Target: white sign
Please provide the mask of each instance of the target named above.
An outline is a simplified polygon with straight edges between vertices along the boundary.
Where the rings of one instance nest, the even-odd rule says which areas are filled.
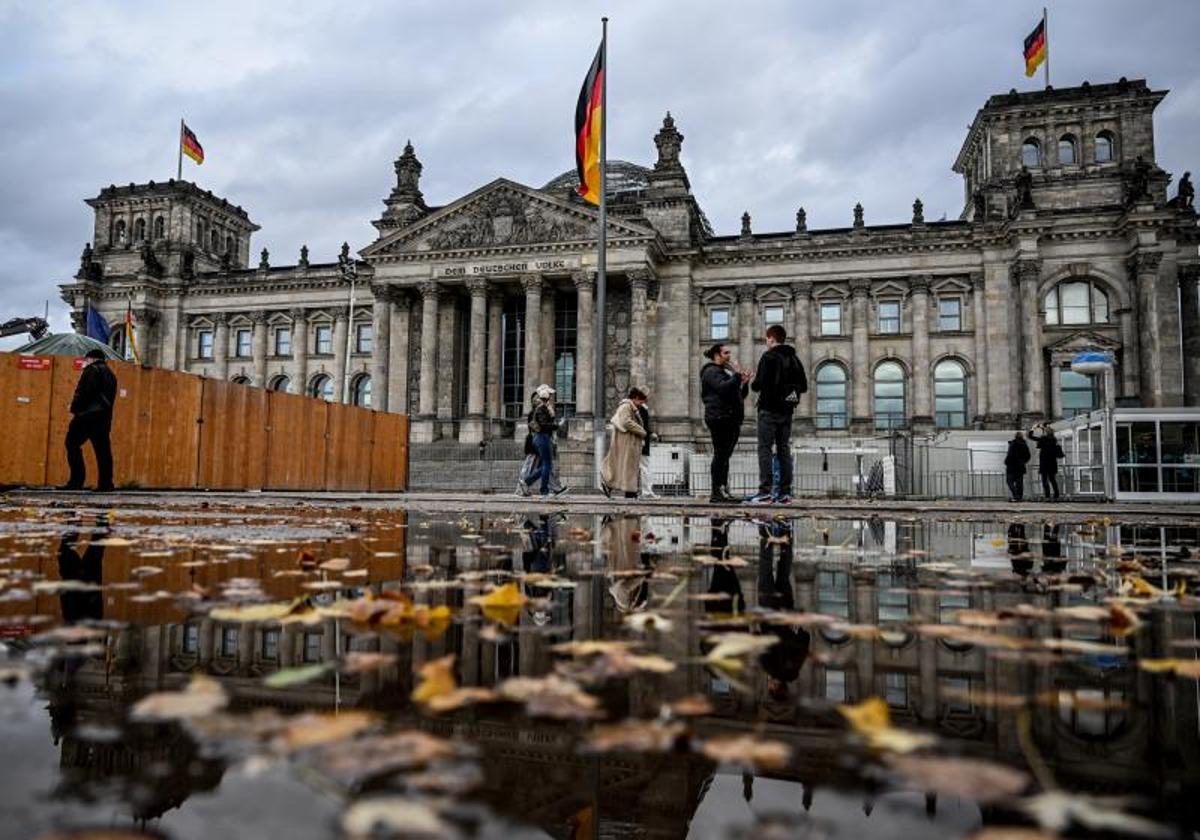
[[[432,278],[441,279],[483,277],[494,275],[511,275],[535,273],[560,272],[581,268],[581,263],[579,257],[517,259],[479,263],[468,263],[433,267]]]

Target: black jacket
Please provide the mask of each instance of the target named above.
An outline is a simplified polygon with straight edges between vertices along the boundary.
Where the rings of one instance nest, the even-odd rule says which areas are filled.
[[[651,437],[650,414],[648,408],[644,405],[637,408],[641,424],[647,433],[643,439],[642,453],[645,457],[650,455],[650,441]]]
[[[748,391],[748,387],[735,372],[709,361],[701,368],[701,396],[704,407],[704,419],[709,422],[714,421],[733,420],[740,424],[744,417],[743,401]]]
[[[1057,474],[1059,454],[1061,449],[1057,437],[1053,435],[1046,435],[1039,437],[1030,432],[1029,438],[1036,441],[1038,452],[1039,472],[1043,474]]]
[[[782,344],[768,349],[760,359],[751,389],[760,394],[758,405],[761,410],[785,414],[792,414],[801,395],[807,391],[807,383],[803,366],[797,357],[794,348],[789,345]]]
[[[541,432],[552,434],[557,430],[558,426],[557,420],[545,404],[539,404],[532,409],[527,419],[529,423],[529,430],[531,434]]]
[[[1025,474],[1026,466],[1031,457],[1029,449],[1024,440],[1014,438],[1008,442],[1008,448],[1004,462],[1007,472],[1011,474]]]
[[[92,417],[111,419],[117,390],[117,380],[114,373],[103,361],[98,359],[90,363],[81,372],[70,407],[70,412],[74,415],[85,415]]]

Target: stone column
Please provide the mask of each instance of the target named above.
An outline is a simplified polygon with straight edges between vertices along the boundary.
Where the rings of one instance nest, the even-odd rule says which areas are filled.
[[[873,412],[870,400],[871,386],[868,332],[869,325],[868,302],[870,283],[866,280],[856,280],[850,282],[851,294],[852,341],[852,360],[853,404],[850,411],[852,418],[851,424],[852,431],[865,431],[871,428]]]
[[[913,403],[909,409],[914,429],[926,430],[933,425],[930,386],[930,353],[928,324],[930,280],[928,276],[911,277],[910,286],[912,297],[912,359]]]
[[[793,317],[791,333],[791,341],[804,368],[808,384],[808,391],[802,395],[797,407],[796,420],[799,431],[810,432],[815,428],[814,410],[815,376],[812,359],[811,334],[811,297],[812,285],[807,280],[791,284]]]
[[[428,442],[433,441],[437,409],[436,400],[436,376],[440,287],[435,281],[427,281],[420,286],[422,298],[422,313],[418,418],[413,427],[413,440],[417,442]]]
[[[537,275],[523,275],[521,280],[525,293],[524,380],[522,403],[527,403],[534,389],[540,384],[541,360],[540,328],[542,285],[542,278]]]
[[[391,298],[392,294],[391,288],[383,284],[372,284],[371,291],[374,298],[372,316],[371,398],[372,406],[378,410],[385,410],[388,404],[389,384],[388,376],[390,357]]]
[[[307,361],[308,357],[308,332],[307,311],[301,307],[291,309],[290,314],[292,321],[292,339],[291,344],[293,359],[295,394],[308,395]]]
[[[481,278],[472,278],[465,282],[470,293],[471,305],[469,330],[468,385],[467,416],[460,426],[459,437],[460,442],[476,443],[484,439],[486,330],[488,282]]]
[[[213,351],[215,376],[219,381],[228,381],[229,359],[229,334],[228,313],[218,312],[213,315],[213,320],[215,324],[214,345]]]
[[[267,313],[263,311],[257,311],[251,314],[253,325],[252,350],[252,356],[254,372],[254,385],[261,388],[266,388],[267,362],[267,343],[268,339],[267,322]]]
[[[151,339],[151,331],[153,326],[158,320],[158,311],[149,309],[143,308],[134,311],[135,327],[135,340],[139,355],[140,363],[145,366],[151,365],[157,360],[158,355]]]
[[[486,400],[486,411],[488,418],[495,419],[501,417],[503,413],[501,381],[502,376],[503,333],[503,313],[504,295],[501,287],[493,286],[490,290],[488,300],[488,337]]]
[[[589,271],[578,271],[572,277],[577,293],[577,356],[575,368],[576,420],[572,425],[573,436],[585,440],[591,439],[594,417],[595,342],[594,274]]]
[[[1141,373],[1138,346],[1139,339],[1136,330],[1135,315],[1132,305],[1116,311],[1119,323],[1122,346],[1121,365],[1121,395],[1128,397],[1137,397],[1140,392]]]
[[[1200,405],[1200,296],[1200,264],[1185,264],[1178,267],[1181,307],[1181,319],[1183,342],[1183,355],[1184,404],[1190,406]]]
[[[389,351],[387,412],[404,414],[408,412],[409,348],[410,335],[409,326],[411,299],[408,293],[402,290],[396,289],[392,300]]]
[[[1162,341],[1158,294],[1158,272],[1162,258],[1161,252],[1149,251],[1139,251],[1130,259],[1130,268],[1133,275],[1137,298],[1139,355],[1141,362],[1141,397],[1143,406],[1163,406],[1164,383],[1162,372]]]
[[[990,367],[987,342],[987,312],[985,302],[985,282],[983,273],[972,273],[971,278],[972,290],[974,341],[972,362],[975,376],[975,407],[974,414],[976,418],[986,418],[990,412],[988,395],[989,391],[988,375]]]
[[[1038,287],[1041,275],[1041,261],[1037,259],[1019,259],[1015,265],[1020,305],[1020,341],[1023,347],[1021,387],[1022,401],[1022,422],[1027,426],[1044,419],[1046,411],[1044,391],[1042,349],[1042,316],[1038,295]]]
[[[1063,412],[1061,394],[1061,384],[1062,362],[1058,359],[1052,359],[1050,372],[1051,380],[1051,420],[1057,420],[1061,418]]]
[[[344,402],[349,400],[349,394],[345,392],[345,379],[348,361],[347,355],[347,340],[351,314],[348,306],[333,307],[332,315],[334,319],[333,342],[334,366],[333,376],[334,380],[334,402]]]
[[[754,342],[757,324],[755,313],[755,288],[753,284],[744,284],[737,287],[738,315],[738,351],[735,360],[738,365],[753,371],[757,363],[754,350]],[[745,402],[745,419],[750,420],[756,416],[755,395],[751,391]]]
[[[537,325],[538,334],[540,338],[540,372],[539,381],[555,386],[555,316],[557,292],[553,286],[544,284],[541,300],[541,315]]]
[[[690,400],[689,416],[692,422],[693,433],[697,433],[703,418],[703,408],[701,398],[701,385],[698,373],[699,363],[693,360],[702,342],[707,336],[702,327],[702,288],[691,286],[689,296],[689,318],[688,349],[687,357],[689,366]]]
[[[647,339],[647,295],[649,283],[649,273],[644,271],[630,271],[627,275],[630,284],[631,304],[630,385],[644,389],[648,388],[647,369],[648,344]]]

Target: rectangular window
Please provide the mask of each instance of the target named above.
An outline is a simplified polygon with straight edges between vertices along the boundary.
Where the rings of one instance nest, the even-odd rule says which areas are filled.
[[[318,633],[305,633],[303,638],[304,644],[304,651],[303,656],[304,662],[311,663],[319,662],[321,658],[321,648],[322,634]]]
[[[842,307],[840,303],[823,303],[820,308],[821,320],[821,336],[837,336],[842,334]]]
[[[825,674],[825,698],[830,701],[841,703],[847,701],[845,672],[841,670],[826,669]]]
[[[939,331],[958,331],[962,330],[961,303],[960,298],[938,298]]]
[[[763,311],[763,318],[766,326],[778,325],[782,325],[784,321],[785,311],[783,305],[771,305],[765,307]]]
[[[575,403],[575,377],[577,353],[577,314],[576,295],[561,293],[555,298],[555,322],[554,345],[555,359],[554,370],[557,411],[564,417],[574,415],[578,409]]]
[[[820,571],[818,577],[818,612],[845,619],[849,619],[849,575],[844,572]]]
[[[252,331],[249,329],[238,329],[235,334],[235,355],[240,358],[249,358],[252,354],[251,344],[252,336]]]
[[[877,600],[877,619],[880,623],[905,621],[909,618],[910,612],[908,592],[896,590],[906,590],[907,583],[898,576],[890,573],[878,573],[876,582]]]
[[[261,648],[261,656],[263,660],[274,661],[278,659],[278,651],[279,631],[275,630],[265,630],[262,635]]]
[[[199,625],[195,623],[189,623],[184,625],[183,629],[182,652],[189,654],[194,654],[198,653],[199,632]]]
[[[710,338],[714,340],[727,340],[730,335],[730,313],[728,309],[722,308],[710,310]]]
[[[901,673],[885,673],[885,696],[887,704],[891,707],[905,710],[908,706],[908,675]]]
[[[213,359],[213,331],[205,329],[197,332],[197,358],[202,359]]]
[[[290,342],[291,332],[289,327],[279,327],[275,329],[274,338],[274,355],[279,356],[285,356],[290,355],[291,351]]]
[[[882,302],[878,304],[878,332],[882,334],[894,334],[900,332],[900,306],[899,302]]]
[[[524,345],[525,341],[524,316],[524,299],[514,297],[506,300],[502,317],[502,332],[503,340],[501,356],[502,396],[504,407],[504,416],[508,418],[523,418],[528,410],[528,395],[524,394]]]
[[[333,351],[332,342],[332,326],[329,324],[316,324],[314,335],[315,339],[314,346],[316,354],[330,355]]]
[[[240,628],[236,626],[227,626],[222,628],[221,643],[221,656],[229,658],[236,657],[240,634]]]
[[[368,323],[355,324],[355,345],[354,352],[359,353],[371,353],[373,342],[373,325]]]

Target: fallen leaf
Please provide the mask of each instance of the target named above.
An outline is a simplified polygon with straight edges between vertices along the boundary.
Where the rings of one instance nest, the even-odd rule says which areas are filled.
[[[865,739],[871,749],[890,752],[905,753],[933,744],[934,740],[931,736],[892,727],[887,703],[879,697],[872,697],[856,705],[838,705],[837,709],[847,720],[855,732]]]
[[[318,568],[325,571],[340,572],[350,568],[351,559],[342,557],[344,558],[333,558],[324,562],[319,564]]]
[[[702,745],[700,751],[709,758],[715,761],[766,770],[779,770],[786,766],[791,757],[791,748],[783,742],[770,740],[761,740],[747,735],[707,739]]]
[[[442,837],[455,836],[456,832],[427,804],[407,797],[387,796],[356,801],[344,812],[341,819],[341,826],[346,835],[353,840],[376,837],[381,835],[410,837]]]
[[[319,772],[348,787],[359,784],[382,775],[403,771],[422,769],[433,763],[455,758],[460,751],[452,741],[417,730],[408,730],[386,735],[380,735],[349,741],[334,742],[320,748],[310,759],[311,765]]]
[[[615,724],[598,726],[594,728],[584,743],[584,749],[595,752],[667,752],[673,748],[686,731],[685,725],[680,722],[626,720]]]
[[[1114,600],[1109,603],[1109,621],[1111,630],[1114,636],[1122,638],[1135,632],[1140,628],[1141,620],[1135,612],[1118,601]]]
[[[284,688],[309,682],[332,670],[333,663],[318,663],[298,667],[282,669],[271,674],[263,679],[263,685],[269,688]]]
[[[278,743],[287,750],[294,751],[321,744],[347,739],[363,731],[375,723],[377,716],[363,711],[351,710],[339,714],[307,713],[289,719],[279,734]]]
[[[210,677],[196,673],[181,692],[158,692],[150,694],[138,701],[130,710],[131,719],[137,721],[161,721],[184,720],[211,714],[225,707],[229,698],[219,683]]]
[[[279,621],[286,617],[299,615],[311,609],[306,599],[302,598],[289,602],[268,603],[216,608],[209,613],[209,617],[216,621],[261,622]]]
[[[713,714],[714,708],[706,696],[697,694],[688,696],[672,702],[664,707],[672,714],[680,717],[701,716]]]
[[[912,756],[892,756],[887,763],[892,769],[912,782],[920,789],[948,796],[969,799],[985,805],[1017,797],[1026,789],[1030,782],[1028,774],[997,763],[967,758]]]
[[[743,664],[740,658],[748,655],[761,653],[778,642],[778,637],[774,635],[758,635],[734,632],[709,636],[707,641],[716,643],[703,658],[704,663],[722,670],[737,673],[742,670]]]
[[[425,663],[419,668],[418,673],[422,681],[412,693],[411,697],[414,702],[421,704],[425,704],[437,697],[454,691],[457,687],[457,682],[453,672],[455,657],[454,653]]]
[[[1148,837],[1172,838],[1178,836],[1175,830],[1142,817],[1116,810],[1126,804],[1125,800],[1097,797],[1084,794],[1073,794],[1062,791],[1048,791],[1021,801],[1020,806],[1042,826],[1057,832],[1062,832],[1075,825],[1091,830]]]
[[[1200,679],[1200,659],[1163,658],[1161,659],[1143,659],[1138,662],[1140,668],[1151,673],[1169,673],[1187,678]]]
[[[375,670],[396,664],[398,660],[398,655],[365,651],[352,651],[344,655],[339,666],[342,672],[348,674],[356,674]]]
[[[583,691],[576,683],[555,675],[540,678],[522,677],[508,678],[497,687],[498,694],[506,699],[525,704],[526,713],[531,716],[567,720],[583,720],[602,716],[599,700]]]
[[[664,633],[669,633],[673,627],[673,622],[654,612],[638,612],[624,616],[624,623],[636,632],[645,633],[652,629]]]

